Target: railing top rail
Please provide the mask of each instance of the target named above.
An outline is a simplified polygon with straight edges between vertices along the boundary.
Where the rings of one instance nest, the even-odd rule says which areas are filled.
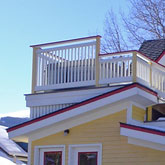
[[[101,36],[97,35],[98,36],[93,36],[81,38],[67,40],[54,42],[41,44],[33,45],[32,45],[29,47],[35,48],[48,47],[49,46],[63,44],[68,44],[74,42],[79,42],[83,41],[92,40],[98,38],[98,37],[101,38]]]
[[[129,51],[116,52],[111,53],[99,54],[100,57],[105,56],[113,56],[118,55],[116,56],[121,55],[128,54],[129,52],[129,54],[134,52],[138,52],[135,50],[127,50]]]
[[[44,49],[39,49],[35,52],[39,53],[43,52],[41,53],[46,52],[52,51],[56,50],[54,51],[58,50],[62,50],[72,48],[76,48],[80,47],[93,45],[96,44],[96,41],[92,41],[92,42],[83,43],[79,44],[75,44],[64,46],[53,47]]]

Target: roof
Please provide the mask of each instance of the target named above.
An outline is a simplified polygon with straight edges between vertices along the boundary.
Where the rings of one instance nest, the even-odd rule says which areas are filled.
[[[76,104],[70,106],[54,112],[48,114],[40,117],[38,118],[33,119],[18,125],[11,127],[7,129],[7,132],[11,132],[17,129],[21,128],[25,126],[30,125],[39,121],[41,121],[45,119],[50,118],[50,117],[58,115],[68,111],[70,111],[76,108],[78,108],[82,106],[102,99],[113,95],[124,91],[129,90],[132,88],[136,87],[142,89],[142,90],[147,92],[155,96],[157,96],[157,93],[148,88],[145,87],[140,84],[136,83],[133,83],[117,89],[103,94],[86,100]]]
[[[17,159],[16,160],[15,164],[13,161],[14,161],[14,158],[9,156],[3,152],[1,150],[0,153],[0,164],[3,165],[27,165],[21,161]]]
[[[161,55],[165,50],[165,39],[160,39],[156,40],[150,40],[144,41],[139,49],[140,52],[144,54],[149,58],[155,61],[160,57],[158,56],[162,56]]]
[[[160,136],[165,136],[165,129],[163,128],[158,127],[154,126],[148,126],[144,125],[138,126],[140,125],[134,125],[120,122],[120,127],[121,127],[134,130],[148,133],[153,134],[162,135]]]

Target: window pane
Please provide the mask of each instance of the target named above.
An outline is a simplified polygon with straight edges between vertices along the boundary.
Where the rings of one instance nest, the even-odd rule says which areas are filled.
[[[97,165],[97,152],[79,152],[78,155],[78,165]]]
[[[62,152],[60,151],[58,152],[44,152],[44,165],[61,165],[62,163]]]

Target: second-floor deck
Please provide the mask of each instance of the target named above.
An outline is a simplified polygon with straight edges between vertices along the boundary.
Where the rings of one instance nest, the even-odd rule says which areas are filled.
[[[61,89],[81,87],[94,86],[115,85],[119,84],[120,85],[135,82],[141,83],[145,86],[150,88],[157,92],[160,97],[165,98],[165,67],[153,61],[144,55],[137,51],[130,51],[114,53],[106,54],[100,54],[100,36],[91,37],[78,39],[52,43],[37,45],[33,45],[33,66],[32,89],[32,93],[42,91]]]

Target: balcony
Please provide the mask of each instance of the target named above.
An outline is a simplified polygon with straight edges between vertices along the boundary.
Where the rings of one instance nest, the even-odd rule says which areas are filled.
[[[160,97],[165,98],[165,67],[155,62],[148,58],[144,55],[137,51],[131,51],[115,53],[105,54],[100,54],[100,36],[90,37],[64,41],[30,46],[33,47],[33,66],[32,89],[32,93],[44,91],[61,89],[83,87],[94,86],[117,85],[128,84],[133,82],[137,82],[156,91]]]

